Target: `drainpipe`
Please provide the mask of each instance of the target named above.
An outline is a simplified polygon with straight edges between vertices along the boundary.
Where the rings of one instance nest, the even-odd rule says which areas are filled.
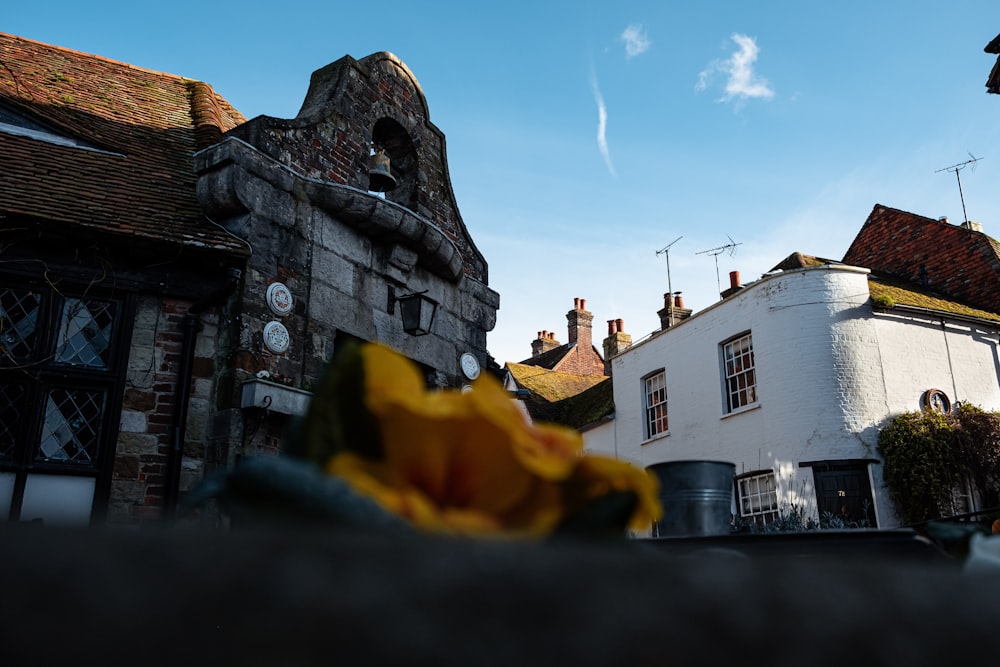
[[[220,285],[189,306],[181,325],[183,336],[175,399],[172,433],[173,437],[168,455],[163,515],[164,519],[172,519],[176,513],[189,402],[195,346],[197,334],[202,329],[201,315],[205,310],[224,301],[237,287],[241,274],[239,269],[231,268],[226,282]]]

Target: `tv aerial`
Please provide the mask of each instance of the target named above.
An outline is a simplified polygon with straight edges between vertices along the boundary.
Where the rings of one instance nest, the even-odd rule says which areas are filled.
[[[730,243],[721,246],[696,253],[697,254],[709,254],[714,256],[717,276],[717,285],[718,291],[721,296],[721,284],[718,266],[718,256],[724,252],[728,252],[729,256],[733,256],[737,247],[740,243],[735,242],[731,237],[727,235],[729,239]]]
[[[943,171],[954,171],[958,184],[963,212],[964,222],[968,224],[968,220],[960,176],[960,171],[966,167],[971,165],[971,170],[974,172],[978,161],[985,158],[977,158],[970,151],[969,155],[971,159],[966,161],[949,166],[935,171],[935,173],[939,173]]]
[[[668,311],[668,321],[673,323],[673,305],[674,295],[672,288],[670,273],[669,252],[670,248],[683,237],[681,236],[676,239],[655,253],[658,256],[665,253],[666,259],[668,279],[668,291],[669,297],[666,304]]]

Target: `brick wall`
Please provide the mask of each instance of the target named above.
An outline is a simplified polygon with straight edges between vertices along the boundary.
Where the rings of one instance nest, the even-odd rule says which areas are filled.
[[[178,373],[183,343],[182,325],[189,302],[144,296],[139,299],[134,328],[107,514],[108,523],[140,523],[161,519],[163,511],[175,414]],[[218,331],[216,316],[202,315],[203,326],[196,340],[184,454],[181,464],[181,490],[188,488],[203,477],[206,452],[205,426],[212,411],[216,376],[215,352]]]
[[[352,186],[364,191],[368,189],[368,158],[372,141],[384,147],[390,159],[392,172],[399,185],[385,194],[386,199],[397,202],[438,226],[460,248],[467,274],[487,283],[487,263],[469,235],[458,209],[449,178],[444,134],[430,122],[427,101],[413,73],[395,56],[382,52],[357,60],[347,56],[313,73],[309,90],[298,117],[292,121],[260,116],[231,131],[228,135],[241,138],[308,178]]]

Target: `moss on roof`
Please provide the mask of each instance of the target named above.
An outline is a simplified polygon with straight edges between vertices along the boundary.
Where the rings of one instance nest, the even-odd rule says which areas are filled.
[[[562,400],[576,395],[607,379],[607,377],[598,375],[590,376],[577,375],[548,370],[542,367],[516,363],[508,363],[506,367],[519,387],[526,389],[550,402]]]
[[[519,388],[526,389],[531,393],[524,401],[529,413],[534,421],[560,424],[577,429],[598,421],[614,411],[612,384],[608,376],[585,376],[563,373],[525,364],[507,363],[506,367]]]
[[[971,307],[918,288],[906,282],[882,275],[873,275],[869,276],[869,292],[874,302],[889,300],[891,304],[917,307],[941,312],[993,321],[1000,321],[1000,314],[995,313]]]

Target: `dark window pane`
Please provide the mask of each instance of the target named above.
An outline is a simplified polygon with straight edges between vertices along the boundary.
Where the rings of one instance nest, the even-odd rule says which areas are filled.
[[[18,442],[15,432],[15,426],[23,422],[24,400],[25,391],[23,385],[11,383],[7,384],[0,384],[0,461],[8,461],[13,459],[15,455],[15,447]]]
[[[87,465],[94,464],[97,460],[101,419],[104,408],[105,392],[56,388],[50,392],[46,404],[46,410],[41,439],[35,458],[38,461],[53,461]]]
[[[96,368],[107,368],[109,364],[111,335],[114,316],[114,303],[91,299],[67,298],[64,303],[60,326],[58,333],[56,358],[57,362]]]
[[[36,325],[41,301],[40,295],[29,290],[6,288],[0,288],[0,364],[17,364],[30,360],[35,342]]]

